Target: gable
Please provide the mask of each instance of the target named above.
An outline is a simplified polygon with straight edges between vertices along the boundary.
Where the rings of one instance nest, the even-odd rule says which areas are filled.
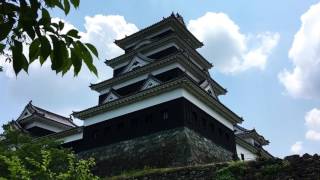
[[[32,115],[32,113],[26,108],[25,108],[17,120],[20,120],[28,117]]]
[[[214,91],[210,83],[206,80],[199,86],[202,88],[209,94],[215,98],[216,98],[215,92]]]
[[[208,85],[205,89],[211,96],[216,97],[212,87],[210,86],[212,85]]]
[[[140,54],[133,57],[133,58],[127,66],[123,71],[122,73],[124,73],[134,70],[136,68],[144,66],[149,63],[149,61],[152,59],[149,59],[145,57],[144,57]]]
[[[103,103],[110,102],[119,98],[119,96],[112,92],[109,92],[109,93],[103,102]]]
[[[160,81],[154,77],[153,76],[149,76],[148,78],[143,85],[141,89],[141,90],[145,90],[146,89],[151,88],[160,84],[162,82]]]

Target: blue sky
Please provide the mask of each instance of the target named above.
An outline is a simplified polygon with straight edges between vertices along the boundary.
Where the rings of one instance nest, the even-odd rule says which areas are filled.
[[[79,10],[73,10],[67,17],[59,10],[52,11],[53,16],[61,19],[83,32],[83,40],[91,42],[99,48],[100,58],[96,63],[100,74],[98,80],[84,68],[78,78],[73,78],[71,72],[63,77],[48,71],[50,65],[40,66],[34,63],[28,75],[22,74],[17,77],[13,76],[10,68],[5,64],[5,72],[0,74],[0,91],[2,95],[0,103],[0,124],[17,117],[28,101],[32,99],[34,104],[59,113],[67,115],[74,111],[86,108],[96,104],[98,100],[97,94],[88,88],[89,82],[93,83],[111,77],[111,70],[102,63],[106,59],[123,53],[113,45],[111,41],[150,25],[170,15],[172,11],[181,13],[189,29],[204,43],[205,47],[198,50],[216,66],[210,71],[212,77],[229,90],[227,94],[220,100],[245,120],[243,126],[250,128],[255,128],[271,142],[267,148],[273,155],[281,157],[294,153],[319,153],[320,147],[320,69],[320,18],[320,3],[316,1],[285,0],[279,1],[233,1],[191,0],[187,1],[179,0],[114,0],[104,1],[92,0],[81,2]],[[96,32],[97,26],[101,30]]]

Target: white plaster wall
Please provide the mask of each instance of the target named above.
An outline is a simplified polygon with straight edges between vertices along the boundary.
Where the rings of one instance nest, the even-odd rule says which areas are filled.
[[[238,144],[236,144],[236,148],[237,154],[239,159],[241,160],[241,154],[244,154],[244,160],[246,161],[251,160],[255,160],[257,157],[257,155],[248,150],[242,146]]]
[[[24,128],[29,129],[33,127],[38,127],[49,130],[55,132],[60,132],[65,130],[65,129],[54,126],[51,126],[41,122],[33,122],[31,123],[25,126],[27,127]]]
[[[68,136],[65,137],[58,140],[65,142],[63,143],[66,143],[82,139],[83,137],[83,132],[82,132]]]

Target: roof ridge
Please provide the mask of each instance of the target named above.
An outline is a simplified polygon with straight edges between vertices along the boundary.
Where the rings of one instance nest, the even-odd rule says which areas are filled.
[[[94,86],[98,86],[112,80],[112,79],[122,77],[120,76],[124,76],[128,73],[134,72],[135,71],[130,71],[128,72],[115,77],[113,77],[109,79],[104,80],[100,82],[94,83],[90,83],[90,86],[88,86],[92,89]],[[158,61],[153,61],[156,62],[160,62],[164,60],[172,59],[179,55],[182,55],[183,53],[179,51],[180,52],[177,52],[173,54],[170,56],[165,57],[157,60]],[[154,63],[150,63],[147,65],[151,64],[150,65]]]
[[[117,42],[119,42],[129,37],[131,37],[135,34],[139,32],[147,29],[155,25],[160,24],[160,23],[173,17],[172,14],[171,15],[167,17],[163,17],[163,19],[146,27],[144,28],[143,28],[137,32],[130,35],[124,37],[124,38],[116,40],[113,42],[117,44]]]
[[[31,101],[27,104],[29,105],[30,103],[30,106],[34,109],[36,113],[43,115],[44,114],[40,114],[42,113],[38,111],[40,110],[41,111],[45,111],[43,112],[48,113],[62,118],[67,121],[71,123],[72,125],[77,126],[73,121],[71,117],[69,117],[69,118],[53,112],[47,110],[39,107],[32,104],[32,101]]]

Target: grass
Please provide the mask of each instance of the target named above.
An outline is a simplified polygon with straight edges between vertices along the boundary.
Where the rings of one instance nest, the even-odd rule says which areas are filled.
[[[175,171],[182,168],[178,167],[179,168],[157,168],[145,167],[144,169],[136,170],[125,171],[123,172],[119,175],[111,177],[106,177],[105,180],[119,180],[134,177],[144,176],[145,175],[159,173],[163,173]]]
[[[169,173],[181,170],[186,171],[193,170],[197,171],[197,170],[201,171],[201,169],[208,169],[204,167],[212,166],[216,166],[217,168],[213,174],[214,180],[236,180],[240,177],[248,177],[247,172],[253,173],[249,175],[249,176],[258,179],[274,179],[279,176],[279,173],[285,170],[289,166],[288,162],[284,161],[278,162],[267,162],[260,165],[256,168],[251,166],[253,165],[249,162],[239,161],[234,161],[227,163],[219,163],[203,165],[191,166],[184,167],[162,168],[156,168],[146,167],[142,169],[138,170],[124,171],[119,175],[111,177],[106,177],[105,180],[120,180],[150,175],[155,174],[162,174]]]
[[[219,180],[236,180],[235,174],[240,175],[244,175],[247,168],[246,166],[247,164],[245,162],[241,161],[233,161],[229,163],[228,166],[224,167],[220,169],[215,172],[215,176],[214,179]]]
[[[111,177],[106,177],[105,180],[119,180],[136,177],[148,175],[155,174],[161,174],[173,172],[180,170],[185,170],[190,169],[191,170],[199,169],[209,166],[214,166],[217,164],[225,164],[223,163],[215,163],[213,164],[199,165],[180,167],[161,168],[156,168],[146,167],[143,169],[133,170],[129,171],[125,171],[123,172],[119,175]]]

